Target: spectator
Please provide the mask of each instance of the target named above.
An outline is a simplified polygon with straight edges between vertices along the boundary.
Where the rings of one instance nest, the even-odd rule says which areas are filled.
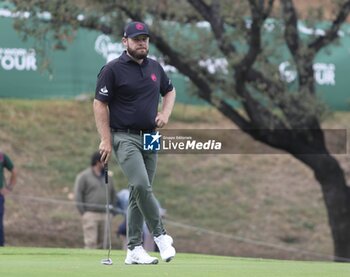
[[[74,192],[75,190],[75,199],[77,208],[82,217],[82,223],[85,248],[103,248],[103,244],[106,224],[106,206],[107,202],[106,195],[106,187],[104,176],[104,164],[100,161],[101,157],[98,151],[91,156],[91,166],[78,174],[76,178]],[[115,190],[112,181],[110,177],[108,190],[109,196],[109,203],[115,203]]]
[[[5,242],[4,230],[4,226],[3,222],[5,209],[5,195],[13,190],[13,188],[16,183],[17,173],[13,163],[9,157],[9,156],[4,153],[0,151],[0,247],[4,246]],[[6,182],[5,174],[4,170],[5,168],[9,171],[11,175],[10,174],[8,185]]]
[[[123,222],[119,226],[117,232],[117,237],[122,239],[122,248],[126,251],[128,243],[126,237],[126,218],[129,203],[129,199],[130,193],[128,189],[123,189],[117,193],[116,198],[116,206],[115,210],[117,214],[123,214],[124,218]],[[142,235],[143,241],[143,248],[147,251],[158,251],[158,249],[154,242],[152,233],[149,230],[145,222],[144,223],[142,229],[143,237]],[[157,200],[157,204],[159,208],[159,212],[162,217],[165,216],[166,210],[161,207]]]
[[[116,198],[116,214],[123,214],[124,218],[123,222],[119,226],[117,232],[117,237],[122,240],[122,247],[125,251],[127,248],[126,230],[127,222],[127,210],[129,201],[129,197],[130,193],[128,189],[123,189],[117,193]],[[146,251],[159,251],[155,243],[154,244],[153,236],[149,230],[145,222],[142,229],[143,235],[143,246]],[[160,214],[162,217],[165,216],[166,210],[161,207],[157,200],[157,206],[158,204]]]

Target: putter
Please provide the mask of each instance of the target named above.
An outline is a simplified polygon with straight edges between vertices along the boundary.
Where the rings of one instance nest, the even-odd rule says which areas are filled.
[[[111,246],[111,230],[110,215],[109,206],[110,206],[109,202],[109,198],[108,175],[108,164],[106,163],[104,167],[105,186],[106,196],[106,226],[108,237],[108,251],[107,258],[101,260],[101,264],[106,265],[112,265],[113,263],[112,259],[110,258]]]

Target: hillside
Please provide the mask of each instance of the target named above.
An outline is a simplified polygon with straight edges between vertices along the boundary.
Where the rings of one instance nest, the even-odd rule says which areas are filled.
[[[325,259],[332,254],[332,245],[322,197],[318,183],[314,180],[312,172],[303,165],[284,153],[273,155],[215,155],[211,154],[159,155],[158,171],[154,185],[154,190],[163,207],[167,209],[166,229],[174,236],[178,252],[189,252],[240,256],[299,259]],[[89,159],[99,142],[94,123],[91,101],[26,101],[2,99],[0,103],[0,148],[11,156],[19,171],[18,185],[13,193],[7,197],[5,223],[8,246],[83,247],[82,232],[79,217],[72,200],[73,183],[77,173],[89,165]],[[207,107],[192,107],[177,105],[169,128],[233,128],[233,125],[214,110]],[[336,114],[325,123],[326,128],[350,128],[350,113]],[[115,162],[109,163],[118,190],[126,186],[126,181]],[[350,163],[348,155],[340,155],[338,157],[350,181]],[[118,216],[113,219],[113,228],[115,231],[122,218]],[[114,235],[113,248],[120,248],[120,242]],[[245,142],[249,142],[250,138],[246,137]]]

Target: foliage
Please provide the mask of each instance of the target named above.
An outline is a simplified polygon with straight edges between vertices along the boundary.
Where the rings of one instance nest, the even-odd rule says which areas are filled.
[[[171,1],[167,0],[157,1],[151,0],[143,1],[141,6],[139,1],[103,1],[85,0],[75,1],[61,0],[45,1],[37,0],[23,1],[13,0],[16,11],[25,11],[30,13],[30,18],[19,16],[15,26],[22,34],[24,38],[32,37],[36,38],[37,46],[45,58],[51,49],[65,49],[73,38],[77,29],[81,27],[100,30],[120,38],[125,21],[130,20],[145,20],[151,26],[152,34],[151,40],[165,57],[166,61],[178,68],[180,72],[189,77],[194,85],[197,95],[216,107],[242,128],[309,128],[310,122],[323,117],[325,109],[319,101],[313,100],[314,88],[312,77],[303,83],[301,79],[308,66],[319,49],[310,46],[323,38],[313,37],[310,41],[302,42],[295,32],[295,20],[297,15],[292,1],[282,1],[278,8],[276,1],[221,1]],[[289,97],[285,84],[281,81],[275,63],[282,47],[289,47],[300,76],[298,89],[300,97]],[[198,66],[198,60],[207,61],[207,64],[218,58],[223,58],[228,62],[213,72],[209,72],[208,67]],[[322,9],[316,9],[307,20],[308,25],[312,25],[314,19],[322,19]],[[269,39],[262,40],[267,25],[271,23],[271,18],[275,18],[274,32],[268,34]],[[245,111],[244,117],[236,113],[231,100],[240,101]],[[297,111],[306,119],[305,124],[301,124],[298,116],[289,116]],[[44,58],[42,66],[49,67],[49,61]],[[333,25],[333,33],[339,28],[340,22]],[[225,111],[225,106],[232,111]]]

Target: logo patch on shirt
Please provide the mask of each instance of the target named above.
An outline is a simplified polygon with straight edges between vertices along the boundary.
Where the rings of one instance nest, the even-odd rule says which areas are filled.
[[[99,92],[99,94],[106,96],[108,96],[108,91],[106,87],[107,86],[105,86],[101,88]]]
[[[151,75],[151,79],[155,82],[157,81],[157,77],[153,72]]]

